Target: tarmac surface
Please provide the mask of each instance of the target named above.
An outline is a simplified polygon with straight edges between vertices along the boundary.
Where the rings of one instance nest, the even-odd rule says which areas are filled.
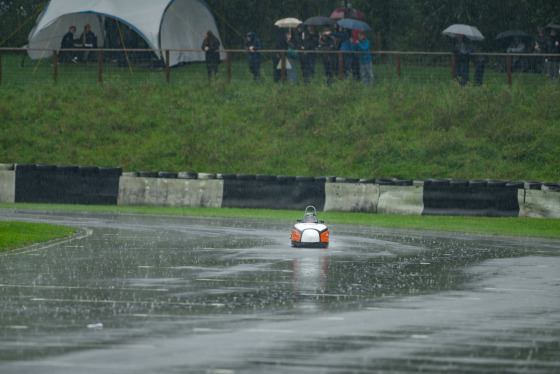
[[[560,241],[555,240],[329,225],[331,241],[328,249],[291,248],[289,237],[292,223],[271,221],[0,209],[0,220],[18,220],[68,225],[81,228],[75,237],[0,254],[0,373],[369,373],[373,372],[482,373],[560,373]]]

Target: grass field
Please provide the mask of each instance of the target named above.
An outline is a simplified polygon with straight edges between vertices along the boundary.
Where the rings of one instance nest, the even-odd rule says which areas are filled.
[[[0,252],[23,247],[37,243],[70,236],[76,231],[74,228],[47,224],[40,224],[20,222],[4,222],[0,221]]]
[[[233,81],[227,83],[223,66],[218,81],[208,84],[204,65],[196,64],[172,70],[171,84],[165,84],[164,73],[145,69],[130,74],[127,68],[110,67],[103,85],[96,84],[97,74],[95,64],[60,67],[58,84],[52,83],[51,68],[46,66],[28,80],[17,84],[11,81],[10,68],[4,67],[3,83],[0,92],[0,162],[121,166],[126,171],[180,171],[356,177],[361,178],[393,177],[410,179],[450,177],[460,179],[559,180],[560,136],[557,125],[560,121],[560,88],[545,83],[528,85],[514,84],[511,88],[488,77],[488,85],[462,88],[444,77],[450,69],[403,66],[403,79],[397,80],[392,66],[375,66],[378,84],[372,89],[347,80],[326,86],[318,63],[316,80],[308,85],[275,85],[263,65],[263,73],[268,76],[261,85],[251,82],[245,63],[236,62]],[[407,76],[407,69],[423,69],[422,81]],[[19,61],[12,55],[11,65]]]

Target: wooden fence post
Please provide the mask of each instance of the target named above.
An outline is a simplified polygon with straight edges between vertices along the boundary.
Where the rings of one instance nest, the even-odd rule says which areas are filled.
[[[169,50],[166,50],[165,53],[165,61],[166,79],[166,83],[169,83],[170,79],[170,74],[169,57]]]
[[[57,51],[53,51],[53,75],[54,83],[57,83],[58,73],[58,56]]]
[[[102,51],[98,51],[98,83],[101,84],[102,84],[102,80],[103,62],[103,55]]]
[[[231,80],[231,73],[232,57],[232,53],[228,51],[227,54],[227,77],[229,83]]]
[[[456,55],[454,54],[452,54],[452,59],[451,76],[452,80],[455,79],[455,75],[456,61]]]
[[[509,56],[506,56],[506,61],[507,79],[508,85],[510,88],[512,84],[512,80],[511,61],[511,56],[507,55]]]
[[[281,54],[281,81],[284,82],[285,82],[286,78],[286,54],[287,53],[283,52]]]
[[[397,74],[398,78],[401,78],[401,56],[399,55],[397,55]]]
[[[342,52],[338,52],[338,65],[339,69],[338,70],[339,80],[341,80],[341,82],[344,78],[344,68],[343,63],[344,65],[344,59],[343,54]]]
[[[2,82],[2,51],[0,51],[0,85]]]

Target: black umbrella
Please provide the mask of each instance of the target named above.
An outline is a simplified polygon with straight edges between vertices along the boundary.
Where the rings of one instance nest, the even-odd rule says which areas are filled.
[[[531,38],[531,35],[521,30],[507,30],[509,31],[500,32],[495,38],[496,40],[500,39],[511,38],[516,38],[516,37],[521,39],[526,38]]]
[[[310,26],[317,26],[330,25],[335,23],[335,20],[332,19],[328,17],[320,16],[317,16],[309,18],[303,22],[303,25]]]
[[[560,24],[557,22],[551,22],[550,24],[545,27],[548,29],[552,28],[556,29],[560,29]]]

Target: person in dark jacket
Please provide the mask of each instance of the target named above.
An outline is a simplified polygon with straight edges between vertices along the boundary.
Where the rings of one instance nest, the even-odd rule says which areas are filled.
[[[334,38],[330,35],[330,31],[327,26],[320,37],[319,42],[318,49],[324,52],[334,52],[332,53],[326,53],[322,55],[323,59],[325,73],[327,78],[327,84],[331,84],[338,67],[338,56],[334,51],[336,50],[335,46],[335,42]]]
[[[537,54],[542,56],[547,50],[547,39],[545,34],[546,30],[542,27],[537,28],[537,34],[533,48],[533,53]],[[535,73],[541,73],[543,69],[544,58],[540,57],[531,57],[531,71]]]
[[[246,40],[244,44],[244,49],[249,52],[249,68],[253,76],[253,80],[257,80],[261,78],[260,73],[260,67],[262,59],[261,54],[259,51],[262,50],[262,44],[261,40],[256,37],[254,32],[249,32],[246,36]]]
[[[272,59],[273,67],[273,72],[274,82],[278,83],[281,79],[281,65],[280,60],[281,62],[282,52],[275,52]],[[286,37],[286,32],[284,29],[280,28],[277,33],[277,38],[275,48],[276,50],[283,51],[288,49],[288,45]]]
[[[205,59],[209,81],[213,78],[215,78],[218,72],[218,68],[220,60],[219,47],[220,49],[220,42],[217,37],[213,34],[211,30],[206,30],[205,35],[201,48],[205,53]]]
[[[469,71],[470,55],[472,52],[472,48],[469,38],[461,34],[457,34],[453,41],[452,52],[456,57],[455,72],[455,76],[457,80],[461,86],[465,86],[469,80]]]
[[[91,30],[90,24],[86,24],[82,33],[79,40],[79,43],[82,48],[97,48],[97,37]],[[89,51],[85,51],[82,55],[82,61],[87,62],[89,59],[90,55]]]
[[[304,82],[304,83],[308,83],[314,76],[315,71],[316,55],[315,53],[302,53],[300,60]],[[307,26],[306,30],[302,34],[302,40],[300,48],[303,51],[313,51],[317,49],[318,43],[318,39],[316,31],[314,26]]]
[[[549,56],[551,55],[545,57],[545,61],[548,75],[549,82],[560,81],[558,78],[560,65],[558,56]],[[547,49],[546,53],[553,54],[560,54],[560,39],[558,36],[556,28],[550,28],[550,32],[549,36],[547,40]]]
[[[70,26],[69,30],[63,37],[61,44],[61,49],[70,49],[77,48],[78,46],[74,39],[74,34],[76,31],[76,26]],[[76,63],[78,62],[77,54],[71,51],[62,51],[61,54],[61,62],[72,61]]]

